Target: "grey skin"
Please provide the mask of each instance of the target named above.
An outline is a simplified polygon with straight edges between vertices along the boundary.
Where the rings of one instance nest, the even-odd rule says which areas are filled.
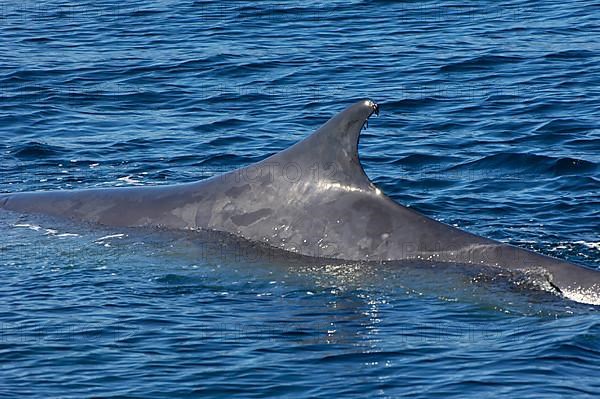
[[[292,146],[260,162],[219,176],[193,183],[165,186],[78,190],[50,192],[30,192],[0,195],[0,207],[14,211],[58,216],[113,226],[154,226],[175,229],[205,229],[226,232],[303,255],[357,261],[384,261],[413,260],[483,265],[541,274],[555,289],[572,297],[593,295],[597,299],[600,292],[600,272],[472,234],[439,222],[398,204],[385,195],[368,179],[361,166],[358,155],[358,139],[363,126],[378,107],[369,99],[354,104],[332,118],[311,135]]]

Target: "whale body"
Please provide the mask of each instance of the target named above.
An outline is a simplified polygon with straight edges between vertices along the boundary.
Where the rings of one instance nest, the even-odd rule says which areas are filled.
[[[371,115],[379,109],[372,100],[364,100],[350,106],[332,118],[305,139],[255,164],[198,182],[173,185],[111,188],[0,194],[0,208],[13,211],[65,217],[104,225],[130,227],[153,226],[172,229],[205,229],[229,233],[302,255],[353,261],[375,261],[382,262],[408,260],[473,264],[542,275],[555,290],[571,298],[588,298],[586,302],[600,304],[600,272],[469,233],[429,218],[390,199],[368,179],[359,161],[358,143],[361,130]]]

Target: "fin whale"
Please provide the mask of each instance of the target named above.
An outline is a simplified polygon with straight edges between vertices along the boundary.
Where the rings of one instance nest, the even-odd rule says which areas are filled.
[[[312,134],[290,147],[255,164],[198,182],[166,186],[130,187],[0,194],[0,208],[20,212],[52,215],[107,225],[128,227],[151,226],[175,229],[203,229],[221,231],[306,256],[340,259],[352,261],[392,261],[411,260],[460,263],[492,266],[517,271],[540,273],[554,289],[573,299],[600,304],[600,272],[472,234],[434,220],[395,202],[380,191],[367,177],[359,161],[358,143],[361,130],[372,114],[378,111],[378,107],[372,100],[363,100],[352,105],[333,117]]]

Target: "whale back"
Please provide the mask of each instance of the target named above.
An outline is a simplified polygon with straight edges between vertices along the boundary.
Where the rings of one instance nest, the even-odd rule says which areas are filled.
[[[350,106],[330,119],[312,134],[290,147],[255,164],[194,183],[167,186],[118,188],[24,193],[0,196],[0,205],[7,209],[67,217],[113,226],[152,226],[186,229],[209,229],[230,233],[303,255],[351,260],[379,260],[411,259],[436,255],[438,260],[460,260],[474,251],[475,245],[484,246],[494,242],[445,225],[398,204],[383,194],[367,177],[359,161],[358,144],[361,131],[370,116],[378,110],[377,105],[368,99]]]
[[[358,144],[361,129],[378,106],[366,99],[351,106],[332,118],[311,135],[294,145],[255,164],[198,182],[178,185],[5,194],[0,195],[0,208],[29,213],[38,213],[87,221],[112,226],[151,226],[182,229],[206,229],[229,233],[298,254],[328,259],[333,258],[352,261],[390,261],[409,260],[497,266],[506,269],[538,273],[543,281],[569,297],[594,297],[593,303],[599,303],[600,273],[560,260],[475,235],[441,223],[399,204],[383,194],[367,177],[359,161]]]

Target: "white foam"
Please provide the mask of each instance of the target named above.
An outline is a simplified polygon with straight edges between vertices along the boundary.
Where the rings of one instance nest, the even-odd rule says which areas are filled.
[[[12,227],[21,228],[27,228],[35,231],[39,231],[44,230],[44,234],[50,236],[62,238],[63,237],[78,237],[80,234],[70,233],[59,233],[59,231],[55,229],[48,228],[44,228],[38,225],[25,223],[21,223],[17,224],[13,224]]]
[[[116,238],[122,238],[126,236],[125,234],[121,233],[117,234],[114,234],[101,237],[95,240],[97,242],[102,241],[107,239]]]
[[[119,181],[121,181],[129,184],[140,185],[143,183],[139,180],[134,179],[133,176],[129,175],[127,176],[116,179]]]
[[[600,251],[600,241],[596,242],[592,242],[582,241],[583,240],[574,242],[576,244],[581,244],[591,249],[594,249]]]
[[[41,230],[41,226],[24,223],[25,224],[14,224],[13,227],[28,228],[32,230],[37,231]]]
[[[562,292],[563,296],[571,300],[581,303],[593,305],[600,305],[600,292],[594,292],[591,290],[583,290],[579,289],[569,290],[564,290],[563,288]]]

